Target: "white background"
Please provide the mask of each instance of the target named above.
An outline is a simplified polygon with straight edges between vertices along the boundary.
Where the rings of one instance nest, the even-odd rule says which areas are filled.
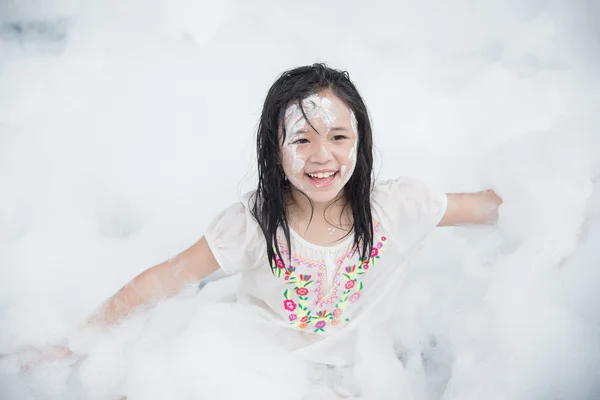
[[[260,109],[269,86],[283,70],[319,61],[349,71],[372,113],[379,178],[407,175],[425,180],[447,191],[472,191],[493,187],[505,200],[497,228],[451,228],[437,231],[410,269],[398,311],[395,337],[404,362],[373,359],[370,368],[381,378],[365,384],[365,394],[377,399],[596,399],[600,391],[596,376],[600,363],[600,291],[600,142],[599,27],[600,9],[597,2],[547,0],[473,1],[250,1],[135,0],[119,1],[1,0],[0,13],[0,354],[58,339],[137,273],[175,254],[198,239],[213,216],[254,184],[254,140]],[[190,375],[164,376],[160,366],[149,366],[144,376],[150,381],[164,381],[164,391],[135,396],[145,386],[120,356],[118,343],[75,368],[55,364],[26,375],[16,373],[12,365],[0,363],[0,399],[53,398],[117,398],[127,383],[131,398],[290,398],[306,386],[292,367],[284,373],[263,360],[254,360],[252,372],[231,362],[217,372],[206,359],[225,356],[212,348],[213,335],[205,334],[185,348],[189,358],[171,362]],[[160,307],[144,335],[160,335],[165,325],[185,326],[200,305],[232,292],[235,278],[208,285],[200,296],[188,295]],[[141,335],[140,322],[124,329],[125,343]],[[240,342],[230,355],[252,350]]]

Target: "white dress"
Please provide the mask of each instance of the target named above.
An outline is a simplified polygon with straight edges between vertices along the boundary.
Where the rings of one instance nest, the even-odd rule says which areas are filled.
[[[354,363],[354,346],[357,328],[389,318],[399,286],[402,282],[406,264],[446,212],[447,200],[445,193],[434,191],[422,182],[403,177],[396,179],[377,182],[372,193],[372,209],[374,229],[373,248],[367,260],[360,260],[358,253],[352,251],[353,235],[332,247],[319,246],[310,243],[291,230],[291,264],[288,247],[282,233],[278,242],[284,260],[278,260],[274,274],[268,263],[264,236],[250,212],[250,193],[220,213],[214,220],[205,234],[208,243],[221,268],[229,274],[242,273],[236,300],[251,310],[258,329],[273,338],[282,347],[310,362],[335,366],[348,366]]]
[[[352,237],[333,247],[323,247],[308,243],[295,233],[291,233],[291,264],[285,240],[280,242],[283,259],[277,262],[275,275],[268,264],[264,236],[249,211],[249,194],[219,214],[204,234],[222,270],[232,274],[239,273],[239,281],[231,280],[222,281],[227,293],[237,290],[236,302],[222,301],[220,289],[214,302],[208,301],[207,290],[192,299],[168,302],[157,308],[133,342],[112,340],[92,351],[81,370],[82,387],[96,394],[84,398],[111,398],[126,394],[129,400],[206,399],[230,399],[247,398],[301,400],[373,398],[368,385],[378,370],[365,367],[365,358],[380,354],[372,346],[381,344],[383,322],[389,321],[400,292],[406,263],[443,216],[447,203],[446,194],[433,191],[421,182],[402,178],[377,183],[372,194],[374,246],[367,260],[358,260],[358,254],[351,253]],[[130,328],[127,333],[135,336],[136,329]],[[88,386],[87,381],[99,382]]]

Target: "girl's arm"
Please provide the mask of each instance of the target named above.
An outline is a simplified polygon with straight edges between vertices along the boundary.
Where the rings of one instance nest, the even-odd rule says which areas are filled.
[[[147,307],[176,294],[187,285],[197,283],[210,274],[218,269],[219,265],[215,259],[204,236],[199,241],[175,257],[142,272],[106,301],[104,305],[86,322],[85,326],[98,327],[109,326],[141,308]]]
[[[108,328],[115,323],[139,310],[147,307],[176,294],[189,284],[197,283],[220,267],[203,236],[199,241],[175,257],[142,272],[113,295],[87,320],[69,336],[75,336],[87,330],[101,329]],[[66,341],[58,345],[47,346],[43,348],[28,348],[21,351],[18,355],[21,360],[22,368],[27,369],[45,361],[64,359],[73,355]]]
[[[502,203],[502,199],[492,190],[488,190],[475,193],[451,193],[447,194],[448,202],[446,213],[437,226],[451,226],[481,224],[494,224],[498,218],[498,209]]]

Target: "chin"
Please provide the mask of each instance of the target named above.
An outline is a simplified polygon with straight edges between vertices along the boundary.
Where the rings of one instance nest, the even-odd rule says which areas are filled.
[[[337,184],[327,188],[318,188],[313,186],[308,182],[303,182],[303,188],[301,191],[305,194],[315,203],[329,203],[338,198],[343,189],[344,185]]]
[[[340,189],[336,191],[332,190],[325,192],[320,192],[316,193],[313,191],[307,190],[302,191],[315,203],[329,203],[336,199],[340,193]]]

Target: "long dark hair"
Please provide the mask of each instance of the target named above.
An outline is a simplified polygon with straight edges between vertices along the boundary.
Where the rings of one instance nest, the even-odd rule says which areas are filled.
[[[357,157],[355,170],[344,188],[345,206],[349,206],[352,210],[354,233],[353,247],[359,252],[361,261],[369,258],[373,242],[373,225],[371,207],[372,175],[373,168],[372,131],[368,112],[363,100],[349,77],[348,72],[330,68],[322,63],[297,68],[284,72],[269,89],[263,106],[257,134],[258,187],[255,193],[251,212],[261,228],[267,243],[267,254],[270,265],[274,270],[276,259],[282,259],[277,240],[277,231],[281,227],[290,249],[290,230],[285,210],[285,194],[290,188],[290,182],[286,179],[282,164],[279,133],[282,129],[284,141],[286,134],[284,120],[285,111],[290,104],[298,104],[302,110],[302,100],[313,94],[328,90],[332,92],[354,112],[357,121],[358,135]]]

